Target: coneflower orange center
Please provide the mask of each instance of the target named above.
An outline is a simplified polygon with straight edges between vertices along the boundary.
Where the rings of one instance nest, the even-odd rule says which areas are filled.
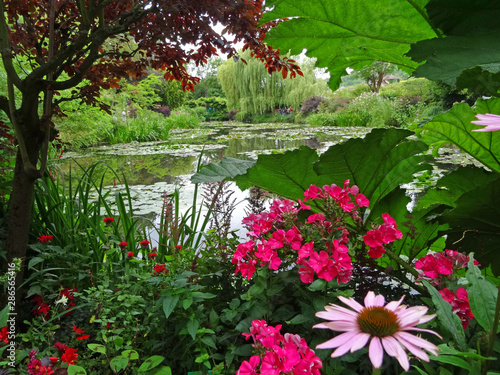
[[[395,313],[382,307],[373,306],[363,309],[357,319],[357,321],[361,331],[369,334],[373,336],[382,337],[389,336],[395,333],[399,330],[399,325],[397,321],[397,317]]]

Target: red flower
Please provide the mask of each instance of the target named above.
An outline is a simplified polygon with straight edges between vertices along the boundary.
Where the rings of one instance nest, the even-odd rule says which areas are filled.
[[[53,236],[51,235],[41,235],[38,240],[39,240],[40,243],[47,243],[51,241],[52,239],[53,241]]]
[[[168,268],[167,270],[165,264],[156,264],[153,269],[155,274],[157,273],[161,273],[168,274],[169,272]]]
[[[61,352],[65,352],[68,348],[66,345],[59,342],[57,342],[52,346],[55,348],[59,351]]]
[[[34,316],[35,315],[43,315],[47,314],[50,309],[50,306],[46,305],[48,304],[43,303],[43,300],[41,296],[35,296],[35,299],[34,297],[33,302],[35,302],[39,305],[33,309]]]
[[[76,334],[81,334],[85,333],[85,331],[81,329],[80,329],[73,325],[72,327]]]
[[[0,330],[0,341],[3,341],[7,343],[9,342],[8,337],[8,330],[6,326]]]
[[[140,241],[140,245],[144,248],[147,248],[149,246],[150,242],[148,240],[144,239],[145,240]]]
[[[75,339],[77,340],[84,340],[89,338],[91,336],[88,334],[86,335],[80,336]]]
[[[134,252],[130,251],[127,253],[127,257],[130,259],[134,257]]]
[[[124,249],[128,246],[128,243],[124,241],[123,241],[119,243],[119,247],[123,250]]]
[[[59,358],[57,357],[49,357],[50,361],[54,364],[59,361]]]
[[[62,356],[61,355],[61,360],[62,362],[66,362],[68,365],[73,364],[77,361],[78,353],[76,353],[76,349],[72,348],[68,348],[68,350],[67,348]]]
[[[33,358],[28,364],[27,368],[27,372],[32,375],[38,375],[41,367],[41,361],[35,358]]]
[[[50,375],[54,374],[54,371],[53,371],[51,366],[41,366],[38,371],[39,371],[37,375]]]
[[[182,249],[182,245],[175,245],[175,247],[174,245],[175,249],[181,250]]]
[[[107,225],[105,226],[109,226],[113,223],[111,222],[114,222],[114,218],[110,217],[105,217],[103,220],[103,222]]]
[[[157,257],[158,254],[153,252],[149,254],[149,257],[153,259]]]

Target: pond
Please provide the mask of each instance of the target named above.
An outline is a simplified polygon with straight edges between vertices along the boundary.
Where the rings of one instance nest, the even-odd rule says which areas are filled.
[[[218,160],[223,156],[244,159],[256,159],[259,154],[279,153],[298,148],[304,144],[322,153],[332,145],[356,137],[362,137],[372,129],[360,128],[314,127],[305,125],[287,124],[248,124],[228,122],[226,123],[203,123],[203,127],[198,129],[184,129],[172,131],[170,140],[166,142],[131,143],[108,146],[99,146],[75,152],[66,152],[61,159],[52,161],[52,169],[61,174],[65,179],[71,173],[73,177],[82,175],[82,168],[87,168],[99,162],[96,172],[98,176],[105,172],[104,186],[111,191],[125,191],[124,177],[130,187],[135,215],[147,217],[151,220],[158,222],[162,207],[164,193],[171,194],[177,187],[180,191],[182,209],[186,209],[191,205],[194,193],[194,187],[189,178],[195,173],[200,157],[203,164]],[[444,150],[440,161],[445,165],[435,165],[433,172],[417,176],[415,183],[404,186],[415,200],[423,186],[432,182],[453,164],[470,162],[455,150]],[[240,228],[249,191],[242,192],[232,182],[233,197],[239,203],[234,213],[231,224],[231,228]]]
[[[350,128],[314,127],[302,125],[278,124],[266,124],[254,125],[238,123],[204,123],[202,128],[174,130],[170,140],[166,142],[131,143],[108,146],[98,146],[83,150],[65,152],[61,159],[52,161],[52,168],[65,177],[82,175],[82,168],[87,168],[98,162],[97,175],[105,172],[104,184],[109,190],[116,191],[124,190],[123,176],[131,188],[135,214],[148,216],[161,213],[164,192],[171,194],[176,187],[180,189],[182,202],[187,206],[192,202],[194,187],[189,178],[195,173],[199,158],[204,163],[220,159],[221,155],[241,159],[256,159],[259,154],[277,153],[295,149],[305,145],[322,152],[332,145],[354,137],[362,137],[370,130],[365,128]],[[248,192],[242,192],[234,185],[235,195],[238,202],[243,200],[248,196]],[[235,215],[234,220],[241,222],[241,215]],[[115,171],[116,176],[109,168]]]

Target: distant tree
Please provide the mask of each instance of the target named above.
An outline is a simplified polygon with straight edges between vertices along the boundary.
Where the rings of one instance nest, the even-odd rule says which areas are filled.
[[[227,99],[228,109],[261,114],[283,106],[292,107],[298,109],[305,99],[314,95],[320,95],[327,90],[327,85],[325,80],[316,77],[314,67],[314,59],[305,59],[301,64],[303,75],[294,79],[285,78],[282,74],[276,73],[270,74],[255,58],[251,57],[250,51],[246,51],[240,55],[244,61],[232,59],[227,60],[219,67],[217,76]]]
[[[385,62],[376,61],[371,65],[363,67],[362,69],[353,73],[354,77],[358,77],[367,83],[373,93],[378,93],[386,75],[387,75],[396,71],[396,66],[392,64]]]
[[[224,97],[225,95],[219,82],[217,78],[217,70],[219,66],[223,63],[222,59],[218,57],[214,57],[209,59],[208,63],[203,66],[200,66],[194,69],[196,76],[201,78],[200,82],[194,87],[194,91],[192,95],[192,99],[197,99],[201,97]]]

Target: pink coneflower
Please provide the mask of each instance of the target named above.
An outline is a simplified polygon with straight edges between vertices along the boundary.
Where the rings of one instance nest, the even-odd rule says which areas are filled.
[[[496,131],[500,130],[500,116],[498,115],[491,114],[487,113],[489,114],[477,114],[476,116],[478,120],[474,121],[471,121],[472,124],[481,125],[487,126],[485,128],[472,130],[472,131],[481,132],[485,132]]]
[[[396,358],[404,369],[408,371],[410,367],[406,349],[419,358],[428,362],[429,358],[424,349],[437,356],[438,347],[429,342],[406,331],[419,331],[432,333],[441,338],[435,331],[415,327],[419,324],[425,323],[433,319],[436,315],[425,315],[429,308],[422,306],[407,307],[401,304],[404,296],[398,301],[393,301],[384,306],[386,298],[369,291],[364,300],[365,307],[353,299],[340,296],[338,298],[353,310],[348,309],[334,304],[325,307],[326,311],[317,312],[316,316],[330,321],[318,324],[312,328],[323,328],[345,332],[317,346],[316,349],[336,349],[331,356],[340,357],[349,351],[353,352],[362,348],[370,341],[369,348],[369,357],[374,368],[380,368],[383,360],[384,350],[390,356]]]

